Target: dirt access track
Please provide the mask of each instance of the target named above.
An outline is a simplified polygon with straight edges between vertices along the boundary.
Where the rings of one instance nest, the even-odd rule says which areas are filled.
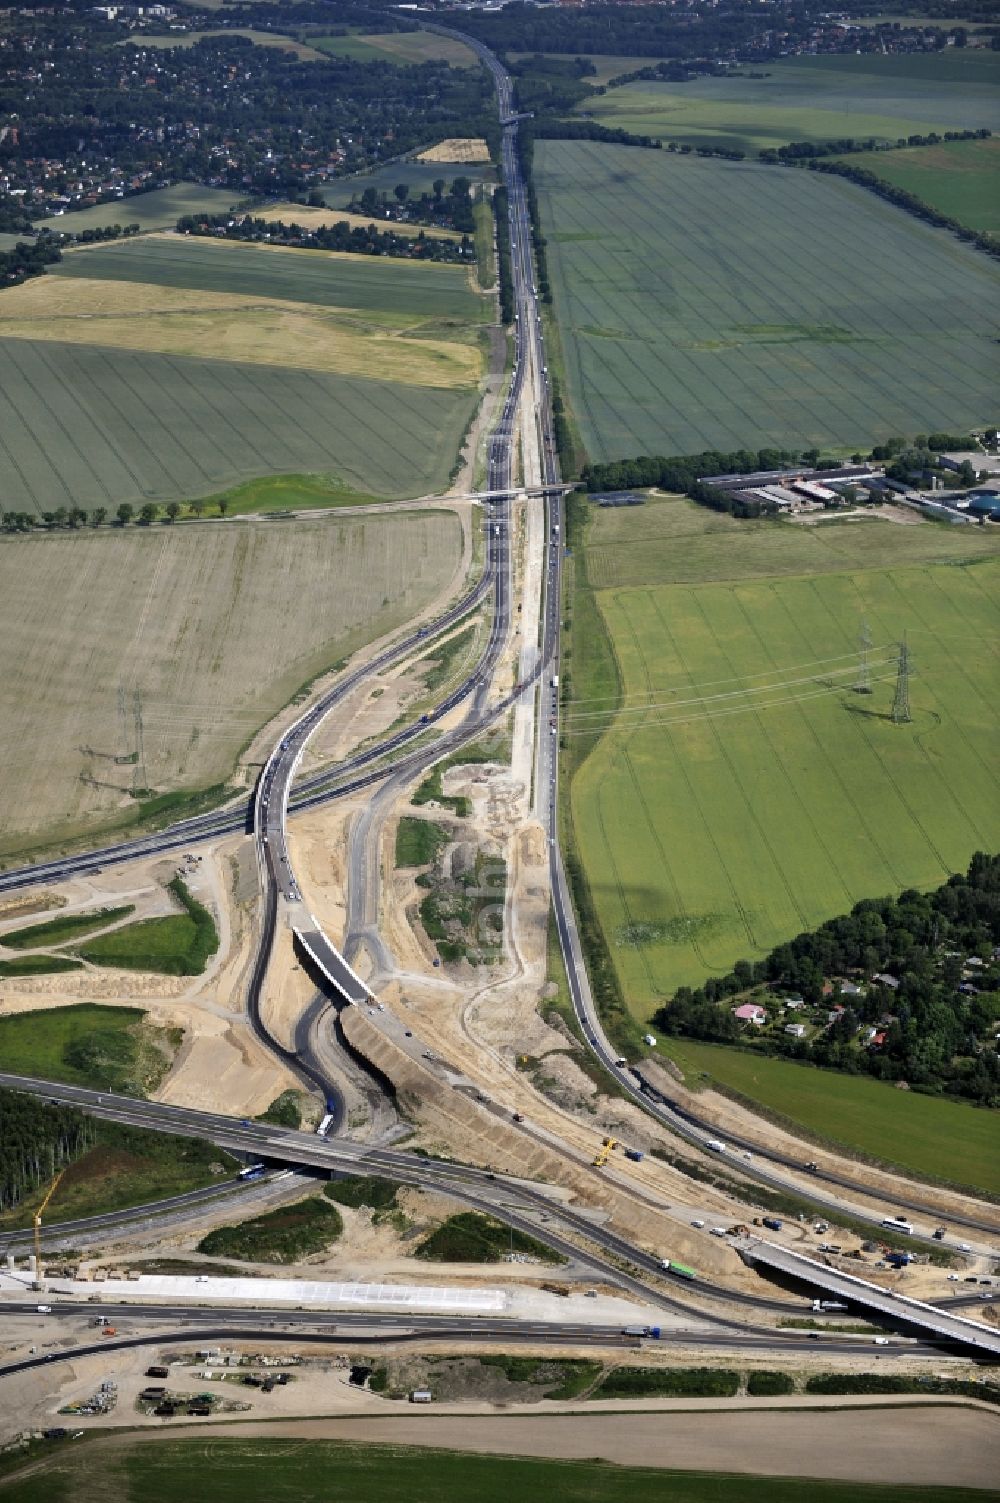
[[[322,1419],[261,1424],[240,1422],[199,1426],[199,1434],[244,1439],[290,1439],[418,1446],[492,1454],[607,1461],[616,1465],[909,1485],[928,1485],[992,1489],[1000,1466],[1000,1418],[982,1407],[944,1402],[842,1401],[849,1417],[838,1407],[817,1408],[785,1398],[753,1404],[687,1400],[630,1412],[615,1411],[533,1417],[456,1411],[440,1416],[408,1413],[383,1418]],[[92,1442],[96,1464],[107,1448],[177,1437],[178,1431],[172,1427],[160,1431]]]

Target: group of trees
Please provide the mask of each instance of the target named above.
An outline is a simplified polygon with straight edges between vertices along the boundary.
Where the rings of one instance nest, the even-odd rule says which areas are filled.
[[[449,186],[443,178],[434,180],[431,192],[415,195],[406,183],[397,184],[390,195],[369,185],[360,194],[355,193],[347,206],[350,212],[394,219],[401,222],[420,222],[436,227],[448,228],[470,235],[474,234],[475,226],[471,193],[472,183],[469,177],[460,174]]]
[[[45,1104],[31,1096],[3,1089],[0,1093],[0,1211],[9,1211],[50,1182],[58,1172],[81,1156],[96,1140],[96,1124],[74,1108]]]
[[[415,235],[401,235],[390,229],[381,229],[375,224],[352,226],[345,220],[314,228],[305,228],[297,224],[247,215],[237,218],[224,213],[213,215],[187,215],[177,221],[177,230],[182,233],[231,240],[280,244],[298,248],[317,249],[368,255],[447,262],[461,262],[474,257],[474,248],[468,234],[460,242],[428,235],[422,229]]]
[[[31,278],[43,274],[50,265],[57,263],[63,258],[56,239],[48,234],[42,234],[32,243],[19,242],[10,251],[0,251],[0,287],[20,284]]]
[[[169,525],[181,517],[185,509],[182,503],[172,499],[162,507],[152,502],[146,502],[137,509],[130,503],[120,503],[112,515],[107,507],[101,506],[89,511],[79,507],[62,507],[40,513],[9,510],[0,512],[0,527],[6,533],[23,533],[40,530],[52,532],[63,531],[78,532],[87,527],[97,529],[110,522],[123,528],[133,523],[142,526],[149,526],[161,517]],[[186,503],[188,516],[195,518],[201,517],[207,504],[203,499],[195,498]],[[212,500],[219,516],[225,516],[229,503],[225,495]]]
[[[933,893],[904,890],[898,897],[859,901],[849,913],[774,949],[762,962],[739,962],[727,976],[709,979],[700,989],[682,988],[656,1015],[656,1024],[666,1033],[733,1042],[744,1036],[732,1012],[731,998],[758,988],[799,993],[808,1004],[821,1005],[831,979],[855,975],[868,981],[861,994],[810,1043],[779,1032],[762,1037],[754,1032],[752,1046],[825,1066],[959,1095],[988,1105],[1000,1101],[1000,1060],[994,1035],[1000,1016],[1000,967],[989,958],[1000,943],[1000,856],[976,853],[965,875],[955,875]],[[885,1034],[878,1047],[863,1047],[858,1035],[864,1025],[879,1026]],[[871,981],[875,975],[891,976],[897,985]],[[965,964],[970,955],[980,963],[970,969]],[[976,982],[963,981],[963,974],[976,976]]]

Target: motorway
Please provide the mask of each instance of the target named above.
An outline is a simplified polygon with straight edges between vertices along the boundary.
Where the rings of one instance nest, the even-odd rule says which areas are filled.
[[[224,1316],[215,1308],[101,1303],[101,1313],[113,1321],[188,1322],[185,1326],[100,1339],[55,1352],[30,1356],[0,1367],[0,1378],[56,1363],[140,1347],[201,1344],[210,1340],[268,1342],[362,1346],[431,1341],[517,1344],[534,1346],[616,1348],[633,1352],[660,1347],[725,1352],[763,1351],[779,1357],[804,1348],[804,1333],[763,1333],[739,1339],[710,1332],[684,1331],[646,1340],[626,1333],[620,1325],[596,1325],[567,1322],[522,1321],[489,1317],[457,1319],[453,1316],[434,1315],[313,1312],[290,1319],[287,1311],[266,1308]],[[880,1359],[941,1356],[937,1348],[910,1341],[880,1348]],[[93,1317],[92,1304],[61,1302],[53,1308],[53,1319]],[[822,1340],[823,1353],[858,1356],[861,1343],[831,1336]],[[36,1304],[4,1304],[5,1312],[37,1320]]]

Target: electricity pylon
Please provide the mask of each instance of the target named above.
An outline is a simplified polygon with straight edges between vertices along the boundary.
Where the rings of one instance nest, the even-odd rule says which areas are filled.
[[[891,714],[893,724],[906,724],[912,721],[909,698],[909,685],[910,663],[905,631],[899,647],[897,662],[897,679]]]

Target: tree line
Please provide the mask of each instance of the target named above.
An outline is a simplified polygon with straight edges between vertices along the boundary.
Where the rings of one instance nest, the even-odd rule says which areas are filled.
[[[445,262],[463,262],[474,256],[474,248],[468,234],[460,242],[426,234],[422,229],[415,235],[401,235],[390,229],[381,229],[375,224],[353,226],[345,220],[313,228],[308,228],[281,220],[271,220],[247,214],[239,218],[224,214],[182,216],[177,222],[178,233],[253,243],[264,242],[295,247],[366,255]]]
[[[0,529],[7,533],[25,533],[34,531],[61,532],[80,532],[87,528],[98,529],[107,524],[124,528],[133,523],[146,528],[161,518],[167,524],[174,523],[186,513],[189,518],[198,519],[203,515],[208,502],[199,497],[184,503],[173,499],[162,506],[148,501],[137,508],[128,502],[119,504],[113,513],[103,505],[89,511],[79,507],[61,507],[39,513],[15,510],[0,511]],[[220,496],[211,501],[218,516],[226,516],[229,505],[228,497]]]
[[[907,888],[896,897],[862,900],[847,913],[774,949],[762,962],[739,961],[730,973],[694,989],[682,986],[654,1018],[664,1033],[735,1043],[745,1037],[729,1005],[736,995],[755,994],[763,1005],[777,1001],[773,993],[799,994],[807,1004],[820,1007],[837,996],[824,990],[835,978],[858,976],[865,982],[861,995],[851,995],[839,1016],[810,1043],[779,1032],[762,1037],[754,1032],[752,1048],[851,1073],[864,1073],[930,1091],[957,1095],[987,1105],[1000,1105],[1000,1058],[994,1033],[1000,1012],[1000,965],[991,958],[1000,942],[1000,856],[976,853],[964,875],[956,875],[930,894]],[[883,1036],[876,1048],[862,1043],[858,1035],[865,1026],[881,1028]]]
[[[773,165],[776,161],[790,162],[850,154],[894,150],[937,145],[943,142],[989,139],[992,135],[991,129],[982,128],[973,130],[934,132],[924,135],[915,134],[899,138],[893,143],[874,137],[863,139],[849,137],[819,141],[791,142],[779,147],[762,149],[758,154],[758,161]]]

